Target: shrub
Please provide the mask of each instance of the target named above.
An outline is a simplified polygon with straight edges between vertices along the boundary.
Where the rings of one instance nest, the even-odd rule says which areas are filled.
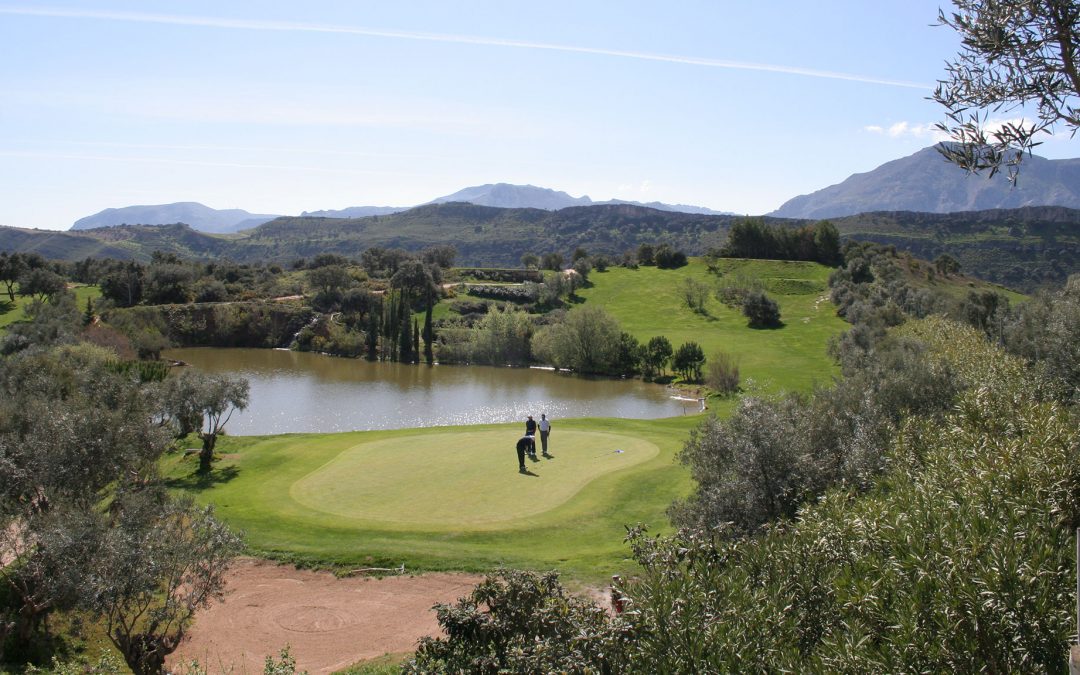
[[[445,638],[422,638],[414,658],[403,666],[402,673],[463,673],[618,672],[619,651],[605,635],[610,619],[604,610],[565,592],[555,572],[537,573],[502,569],[490,575],[467,596],[453,605],[441,604],[435,608]]]
[[[716,352],[708,362],[708,367],[705,382],[712,390],[722,395],[729,395],[738,391],[740,379],[740,375],[738,363],[733,356],[725,352]]]
[[[743,314],[749,319],[748,325],[753,328],[768,328],[780,326],[780,312],[777,303],[762,291],[750,291],[744,299],[742,309]]]

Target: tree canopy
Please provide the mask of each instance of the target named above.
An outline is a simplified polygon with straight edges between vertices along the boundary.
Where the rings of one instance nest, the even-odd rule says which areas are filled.
[[[988,170],[992,176],[1005,166],[1013,180],[1024,153],[1040,144],[1036,137],[1061,129],[1074,134],[1080,126],[1080,6],[1073,0],[953,0],[954,11],[939,10],[939,23],[957,31],[963,44],[956,58],[946,64],[946,79],[940,80],[932,98],[946,108],[946,120],[936,125],[956,142],[938,147],[947,159],[972,172]],[[1003,121],[992,116],[1016,111],[1022,118]]]

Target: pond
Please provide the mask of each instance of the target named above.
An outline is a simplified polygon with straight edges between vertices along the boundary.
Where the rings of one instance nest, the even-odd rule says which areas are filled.
[[[477,366],[424,366],[377,362],[279,350],[195,348],[168,350],[162,355],[208,373],[228,373],[246,377],[252,386],[249,408],[233,415],[226,428],[233,435],[254,435],[302,432],[330,432],[524,421],[527,415],[547,414],[550,419],[577,417],[612,417],[650,419],[694,413],[700,409],[697,401],[676,399],[666,387],[634,380],[590,378],[538,369]]]

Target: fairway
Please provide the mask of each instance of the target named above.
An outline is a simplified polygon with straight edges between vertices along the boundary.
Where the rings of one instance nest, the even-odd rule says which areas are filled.
[[[289,496],[304,506],[333,515],[366,522],[421,527],[504,523],[545,513],[567,501],[597,477],[645,462],[659,454],[659,448],[649,441],[615,434],[583,431],[565,431],[552,439],[552,459],[526,460],[530,474],[518,474],[514,446],[518,435],[505,430],[403,436],[354,445],[292,485]]]
[[[214,503],[217,513],[243,534],[250,554],[313,565],[396,567],[404,563],[409,570],[487,571],[499,565],[533,569],[557,569],[575,579],[597,582],[631,567],[624,539],[626,526],[645,522],[655,534],[668,530],[667,508],[690,490],[689,472],[673,458],[691,429],[701,421],[699,414],[661,420],[638,420],[603,418],[559,420],[551,435],[551,459],[525,460],[531,475],[518,474],[515,444],[522,432],[520,423],[329,434],[294,434],[258,437],[226,436],[219,441],[220,457],[211,476],[199,475],[197,457],[176,452],[164,464],[171,488],[191,493],[202,503]]]

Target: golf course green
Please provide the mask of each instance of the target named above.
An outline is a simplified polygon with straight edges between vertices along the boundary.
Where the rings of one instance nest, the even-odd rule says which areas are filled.
[[[511,475],[516,469],[515,436],[503,429],[396,437],[358,444],[339,453],[334,459],[291,485],[290,497],[298,503],[335,516],[396,527],[479,526],[504,523],[537,516],[564,503],[599,476],[633,466],[656,456],[660,449],[648,441],[621,435],[573,430],[557,435],[559,454],[531,463],[529,474]]]
[[[456,570],[482,572],[499,565],[536,569],[558,569],[570,578],[592,583],[632,567],[623,540],[627,525],[646,523],[657,531],[668,527],[666,512],[673,499],[689,493],[690,477],[674,457],[700,415],[658,420],[589,419],[557,420],[550,439],[552,459],[526,460],[529,474],[519,474],[514,446],[523,431],[521,423],[386,431],[221,438],[218,445],[220,455],[211,474],[198,474],[196,455],[172,454],[163,466],[172,488],[192,493],[199,502],[214,505],[218,514],[244,534],[247,547],[255,555],[307,565],[344,568],[405,566],[409,570]]]

